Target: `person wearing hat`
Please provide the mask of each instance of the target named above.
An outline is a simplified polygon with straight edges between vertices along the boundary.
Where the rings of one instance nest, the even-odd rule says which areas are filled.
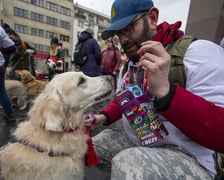
[[[119,69],[121,61],[121,55],[119,51],[115,45],[114,46],[114,42],[113,38],[110,38],[106,40],[106,46],[107,46],[105,50],[103,50],[102,54],[102,58],[100,67],[101,75],[111,75],[114,79],[115,84],[115,88],[116,90],[117,73],[119,73]]]
[[[64,63],[65,53],[63,47],[62,49],[62,44],[60,44],[58,39],[57,37],[53,37],[51,40],[50,45],[50,52],[49,57],[46,62],[48,68],[49,76],[48,74],[49,81],[53,78],[55,74],[59,74],[64,72]]]
[[[101,50],[99,45],[97,41],[94,37],[94,33],[92,29],[89,27],[82,32],[81,33],[78,38],[78,42],[77,45],[82,42],[84,42],[84,46],[87,57],[87,59],[84,65],[82,66],[80,66],[80,70],[86,75],[92,77],[99,76],[100,74],[101,55]]]
[[[177,22],[173,24],[169,24],[165,22],[158,24],[159,11],[154,5],[152,0],[115,0],[112,5],[111,14],[111,25],[102,32],[102,38],[107,39],[116,34],[124,51],[129,58],[128,67],[121,71],[117,90],[128,89],[131,83],[130,74],[131,67],[138,67],[137,73],[141,71],[145,72],[142,76],[144,84],[142,89],[145,93],[149,92],[155,100],[151,104],[159,115],[159,118],[168,132],[162,141],[157,143],[153,143],[158,137],[149,136],[145,138],[150,138],[149,145],[141,143],[138,137],[141,137],[141,134],[136,135],[127,118],[121,111],[125,111],[125,109],[121,109],[121,105],[116,98],[98,114],[92,116],[85,120],[85,126],[93,128],[102,125],[109,125],[122,118],[123,127],[121,130],[107,129],[96,135],[93,139],[93,141],[97,154],[102,161],[96,166],[102,170],[111,171],[111,179],[202,179],[213,179],[217,173],[213,150],[224,153],[223,135],[224,125],[223,121],[224,111],[224,80],[223,76],[224,72],[224,51],[221,47],[214,43],[206,40],[192,40],[186,48],[182,50],[177,42],[184,42],[187,38],[180,29],[181,22]],[[171,79],[169,81],[169,75],[171,71],[170,65],[177,71],[176,65],[171,64],[171,58],[178,57],[181,51],[183,54],[182,59],[184,67],[183,72],[186,77],[185,87],[183,88]],[[173,50],[173,56],[169,55],[171,47]],[[136,119],[135,123],[139,123],[140,119]]]

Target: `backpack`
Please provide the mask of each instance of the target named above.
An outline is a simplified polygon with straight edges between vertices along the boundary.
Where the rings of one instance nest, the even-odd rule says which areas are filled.
[[[85,41],[82,41],[78,43],[75,48],[73,55],[74,63],[77,65],[82,66],[86,63],[87,59],[87,55],[85,47]]]
[[[184,36],[184,37],[175,41],[167,48],[167,52],[171,55],[171,62],[169,76],[169,80],[176,84],[177,84],[185,88],[186,81],[186,77],[184,69],[183,59],[186,51],[188,47],[192,41],[196,40],[197,39],[191,36]],[[215,178],[215,180],[220,180],[224,179],[224,154],[216,152],[215,151],[214,158],[215,156],[217,174]]]

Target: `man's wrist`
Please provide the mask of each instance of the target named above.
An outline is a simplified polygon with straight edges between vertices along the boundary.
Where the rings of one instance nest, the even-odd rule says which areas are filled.
[[[105,120],[103,124],[105,126],[111,125],[110,124],[110,120],[109,116],[106,112],[102,111],[98,114],[101,114],[105,116]]]
[[[168,109],[171,102],[172,98],[173,97],[175,93],[176,87],[174,84],[170,83],[170,87],[169,91],[166,95],[161,98],[158,99],[157,97],[154,102],[154,106],[155,110],[160,111],[166,111]]]

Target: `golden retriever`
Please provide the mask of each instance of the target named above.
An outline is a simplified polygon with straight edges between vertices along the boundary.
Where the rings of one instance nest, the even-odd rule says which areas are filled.
[[[1,174],[4,179],[11,180],[83,180],[84,156],[87,150],[87,136],[83,130],[83,114],[86,108],[109,97],[113,89],[111,84],[112,78],[109,76],[89,77],[80,72],[67,72],[55,76],[53,80],[49,82],[41,94],[35,99],[34,103],[29,112],[29,120],[25,122],[20,123],[14,134],[16,142],[7,145],[4,149],[0,151]]]
[[[27,96],[24,85],[23,84],[23,83],[17,80],[5,80],[5,85],[7,93],[9,96],[11,100],[15,98],[17,98],[17,106],[18,104],[18,103],[22,102],[23,106],[19,108],[21,109],[19,110],[23,110],[27,108]]]
[[[24,85],[26,89],[26,91],[29,97],[34,98],[42,92],[42,91],[45,87],[47,83],[46,81],[37,80],[29,71],[25,70],[17,70],[15,71],[16,75],[18,75]]]

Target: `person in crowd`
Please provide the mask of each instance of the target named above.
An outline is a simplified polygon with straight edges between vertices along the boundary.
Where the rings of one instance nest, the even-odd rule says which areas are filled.
[[[88,27],[88,28],[83,31],[78,38],[78,43],[82,41],[86,41],[85,42],[84,44],[87,57],[86,63],[82,66],[80,68],[81,71],[88,76],[92,77],[99,76],[100,74],[101,55],[101,51],[100,47],[98,43],[94,37],[94,33],[92,29]]]
[[[114,42],[113,38],[110,38],[106,40],[106,48],[102,53],[102,58],[101,62],[100,69],[102,75],[111,75],[114,79],[115,84],[115,88],[116,90],[117,73],[119,73],[119,69],[121,61],[121,55],[119,51],[115,45],[114,46]]]
[[[54,76],[55,74],[59,74],[64,72],[64,63],[65,53],[61,43],[59,43],[59,41],[57,37],[53,37],[51,40],[50,52],[49,57],[47,60],[47,64],[49,73],[49,80],[51,80]]]
[[[191,42],[187,48],[183,58],[184,70],[186,77],[185,89],[168,78],[171,71],[171,56],[168,52],[168,49],[175,45],[175,54],[182,50],[177,48],[180,46],[174,42],[180,42],[184,34],[180,29],[181,21],[171,24],[165,22],[158,24],[159,11],[154,5],[152,0],[114,0],[111,12],[111,25],[102,32],[102,38],[107,39],[114,35],[118,36],[121,45],[129,60],[127,71],[125,73],[120,70],[117,92],[130,88],[130,68],[137,65],[138,71],[144,70],[144,86],[147,93],[149,91],[152,97],[152,104],[147,107],[147,111],[152,105],[159,115],[159,118],[168,132],[162,141],[148,145],[142,144],[139,138],[141,134],[137,136],[130,124],[132,121],[127,119],[128,115],[124,115],[125,108],[121,109],[121,105],[117,98],[110,103],[99,114],[90,116],[85,121],[85,125],[92,128],[102,125],[108,125],[122,118],[123,126],[122,130],[107,129],[96,135],[93,139],[94,146],[98,156],[102,161],[96,166],[103,170],[111,171],[111,179],[204,179],[212,179],[217,175],[216,164],[214,157],[215,151],[224,152],[223,133],[224,125],[224,103],[223,99],[224,95],[224,80],[223,76],[224,72],[224,49],[212,42],[205,40],[195,40]],[[135,119],[134,123],[138,123],[141,119]],[[158,139],[160,137],[155,135],[155,138],[150,140]],[[126,106],[126,111],[131,109]]]
[[[26,42],[21,40],[20,36],[7,24],[4,24],[4,29],[10,39],[12,39],[16,46],[17,51],[9,56],[7,57],[5,57],[6,63],[6,65],[8,69],[7,74],[8,78],[13,79],[18,79],[18,78],[15,73],[15,70],[22,70],[24,69],[30,71],[31,73],[34,77],[36,76],[35,67],[35,61],[33,56],[36,52],[35,48],[30,45],[30,44]]]
[[[3,108],[3,113],[2,115],[4,119],[7,122],[14,122],[16,121],[11,104],[11,102],[6,90],[5,85],[5,70],[6,72],[5,61],[4,56],[7,56],[15,52],[16,50],[15,44],[14,43],[7,35],[2,27],[0,27],[0,102]]]

